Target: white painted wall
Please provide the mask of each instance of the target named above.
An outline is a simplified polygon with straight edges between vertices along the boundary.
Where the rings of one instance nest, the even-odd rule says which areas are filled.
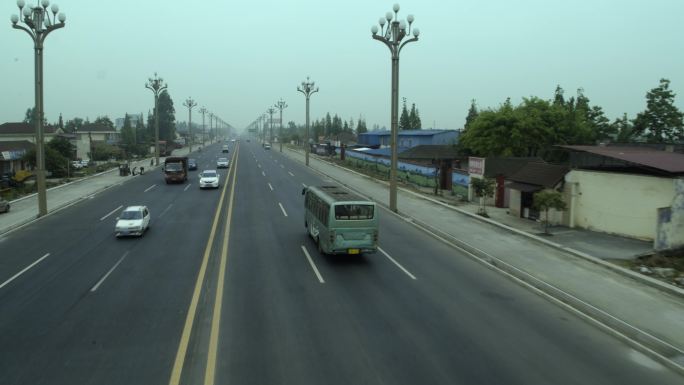
[[[668,178],[606,172],[578,170],[573,170],[565,176],[564,192],[568,206],[568,212],[564,222],[569,225],[573,222],[576,227],[650,240],[655,239],[657,224],[657,208],[671,206],[675,193],[675,179]],[[576,190],[573,198],[571,192],[573,182],[576,184]]]

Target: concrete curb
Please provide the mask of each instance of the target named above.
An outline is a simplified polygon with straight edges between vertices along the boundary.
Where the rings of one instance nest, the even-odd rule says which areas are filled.
[[[575,249],[568,247],[562,245],[501,223],[464,210],[454,206],[421,194],[400,187],[399,189],[404,192],[415,196],[421,199],[426,200],[475,219],[503,229],[515,234],[523,236],[535,241],[568,253],[572,255],[588,261],[632,279],[640,283],[644,284],[680,298],[684,298],[684,290],[673,285],[668,284],[658,280],[635,272],[605,261],[599,258]],[[336,167],[381,184],[388,186],[389,183],[341,166],[331,162],[321,159],[316,156],[317,160],[324,162],[332,166]]]

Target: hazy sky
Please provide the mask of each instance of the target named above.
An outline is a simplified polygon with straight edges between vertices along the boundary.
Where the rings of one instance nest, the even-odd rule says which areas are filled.
[[[365,117],[369,128],[375,123],[389,126],[390,57],[388,48],[371,38],[370,27],[392,7],[393,1],[362,0],[234,1],[157,1],[123,0],[103,2],[64,0],[57,2],[67,17],[66,27],[50,34],[45,43],[44,96],[46,118],[53,123],[61,112],[66,120],[76,117],[122,117],[124,113],[147,112],[153,105],[153,94],[143,86],[155,71],[167,81],[179,121],[187,120],[187,110],[181,103],[189,96],[233,126],[243,128],[282,97],[289,105],[283,119],[304,123],[304,96],[295,89],[308,74],[321,88],[311,99],[311,119],[336,112],[344,119]],[[419,108],[424,128],[461,128],[472,98],[481,109],[498,106],[509,96],[516,105],[526,95],[550,99],[557,84],[562,85],[568,98],[581,86],[593,104],[601,105],[611,120],[626,112],[630,118],[645,108],[645,94],[664,77],[670,79],[678,107],[684,111],[684,0],[414,0],[401,2],[400,19],[414,13],[421,40],[404,47],[400,62],[400,95]],[[19,121],[34,102],[34,58],[32,40],[23,32],[11,28],[10,15],[19,12],[13,0],[3,0],[0,15],[7,22],[0,30],[0,88],[4,96],[0,108],[0,122]]]

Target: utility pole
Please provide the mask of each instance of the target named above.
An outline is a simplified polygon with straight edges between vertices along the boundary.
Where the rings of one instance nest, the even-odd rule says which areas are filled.
[[[192,130],[192,119],[191,114],[192,108],[196,106],[198,104],[191,98],[189,98],[184,101],[183,105],[187,107],[188,107],[189,115],[189,121],[188,125],[189,135],[189,152],[192,152],[192,143],[193,139]]]

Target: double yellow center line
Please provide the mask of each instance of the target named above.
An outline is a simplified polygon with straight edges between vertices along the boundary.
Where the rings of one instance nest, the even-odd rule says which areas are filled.
[[[179,385],[190,339],[198,304],[206,274],[209,259],[213,245],[228,186],[231,188],[222,246],[221,251],[219,273],[213,312],[208,352],[204,380],[205,385],[214,385],[219,333],[224,283],[228,252],[230,231],[236,181],[239,146],[235,146],[229,174],[227,181],[232,177],[232,183],[225,183],[221,195],[219,205],[215,214],[208,242],[205,248],[203,259],[194,289],[190,305],[185,322],[169,383],[171,385]]]

